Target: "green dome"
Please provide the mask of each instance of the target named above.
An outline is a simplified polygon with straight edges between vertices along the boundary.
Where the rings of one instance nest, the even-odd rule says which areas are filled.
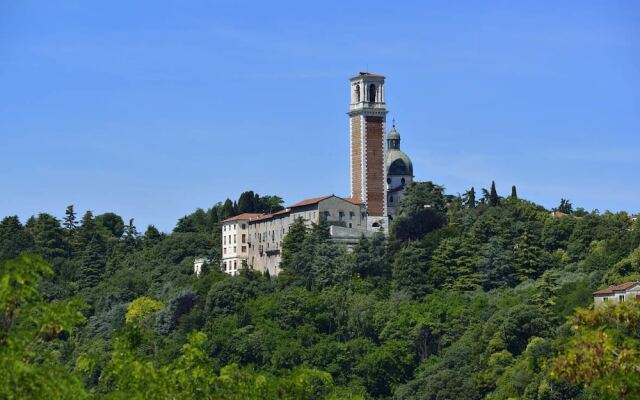
[[[402,151],[398,149],[388,149],[386,157],[386,167],[388,176],[395,175],[404,175],[413,176],[413,167],[411,159]]]

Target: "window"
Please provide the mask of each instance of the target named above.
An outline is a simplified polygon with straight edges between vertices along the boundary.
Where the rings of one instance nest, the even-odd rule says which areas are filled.
[[[226,245],[226,236],[224,236],[224,237],[223,240],[224,238],[223,244]]]
[[[406,182],[404,177],[402,178],[401,179],[401,184],[404,185],[405,185],[405,181]]]
[[[355,213],[352,211],[349,212],[350,220],[354,220],[353,219]]]
[[[393,196],[390,196],[389,201],[391,203],[393,203],[394,199],[393,201]]]
[[[242,234],[242,243],[246,243],[246,234]]]
[[[234,260],[233,263],[234,269],[237,269],[237,260]]]
[[[237,235],[234,234],[233,237],[233,243],[236,244],[236,241]]]
[[[226,254],[227,252],[227,248],[225,248],[227,247],[223,248],[223,254]]]
[[[241,252],[244,253],[248,252],[247,251],[247,247],[246,246],[242,246],[241,248]]]
[[[387,184],[390,184],[391,182],[391,178],[389,177],[387,177]]]
[[[246,224],[242,224],[241,227],[244,231],[246,228]]]
[[[359,84],[356,84],[355,91],[355,101],[356,103],[360,102],[360,88]]]
[[[352,223],[351,222],[348,224],[349,228],[352,228]]]
[[[373,84],[372,83],[369,87],[369,102],[375,102],[376,100],[376,86]]]
[[[343,211],[339,211],[339,221],[342,222],[344,218],[344,213]]]
[[[619,301],[620,303],[624,302],[625,298],[625,296],[623,295],[619,295]]]

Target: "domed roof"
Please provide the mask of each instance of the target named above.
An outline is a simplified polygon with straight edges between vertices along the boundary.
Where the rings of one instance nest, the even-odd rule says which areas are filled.
[[[398,131],[396,129],[394,124],[391,131],[387,134],[387,140],[400,140],[400,135]]]
[[[388,149],[386,156],[386,163],[387,175],[406,175],[413,176],[413,167],[411,159],[402,151],[398,149]]]

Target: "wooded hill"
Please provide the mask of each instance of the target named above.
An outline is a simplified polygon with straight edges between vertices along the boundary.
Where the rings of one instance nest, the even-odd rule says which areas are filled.
[[[576,210],[565,199],[559,208],[568,215],[556,219],[545,208],[517,197],[515,187],[509,197],[499,197],[494,185],[477,199],[473,189],[461,196],[445,195],[443,188],[430,182],[411,184],[387,239],[382,233],[369,240],[362,238],[352,253],[329,241],[327,226],[322,224],[308,230],[299,222],[293,224],[284,244],[281,276],[271,277],[247,271],[233,278],[215,269],[220,253],[220,220],[238,213],[277,211],[283,202],[276,196],[261,197],[251,192],[181,218],[173,232],[165,235],[151,225],[140,235],[132,220],[126,223],[113,212],[95,216],[88,212],[78,221],[72,206],[62,221],[43,213],[22,224],[17,217],[5,217],[0,223],[0,310],[0,398],[13,399],[383,399],[640,399],[640,306],[636,301],[593,310],[591,292],[610,284],[640,279],[640,222],[633,223],[627,214]],[[193,258],[203,255],[214,261],[199,278],[193,275]]]

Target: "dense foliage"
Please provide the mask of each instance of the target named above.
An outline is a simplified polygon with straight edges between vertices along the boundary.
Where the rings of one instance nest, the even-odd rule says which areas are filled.
[[[230,200],[181,218],[173,232],[165,235],[151,225],[141,235],[134,224],[111,212],[97,216],[87,211],[78,222],[72,205],[61,221],[46,213],[31,218],[23,225],[16,216],[0,221],[0,306],[0,398],[215,399],[524,399],[539,400],[568,399],[637,398],[640,394],[640,308],[636,302],[593,310],[591,292],[606,285],[640,279],[640,226],[623,213],[584,212],[563,198],[559,209],[568,215],[557,219],[542,207],[518,198],[515,186],[508,197],[499,197],[495,183],[477,200],[474,188],[460,196],[446,195],[443,187],[428,182],[411,184],[388,238],[381,233],[360,240],[352,251],[330,242],[326,224],[307,229],[296,221],[284,241],[282,274],[272,278],[249,270],[232,278],[215,269],[220,253],[220,220],[242,212],[271,212],[281,209],[281,198],[245,192],[234,202]],[[203,256],[211,262],[200,277],[193,276],[193,258]]]

